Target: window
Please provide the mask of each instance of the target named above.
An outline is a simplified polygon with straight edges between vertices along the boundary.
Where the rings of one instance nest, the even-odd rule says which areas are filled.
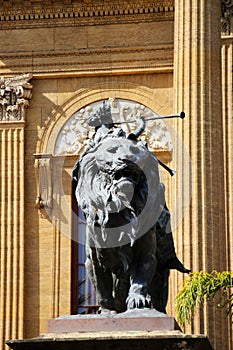
[[[85,265],[86,255],[86,246],[82,243],[85,242],[86,228],[85,220],[81,210],[78,206],[75,197],[74,193],[72,193],[72,227],[71,266],[71,314],[85,314],[96,313],[98,309],[98,305],[96,303],[96,294],[92,285],[88,277]]]

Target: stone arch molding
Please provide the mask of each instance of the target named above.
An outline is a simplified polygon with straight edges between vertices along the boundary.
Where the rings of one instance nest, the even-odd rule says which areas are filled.
[[[87,118],[93,110],[102,104],[103,100],[107,100],[112,107],[113,118],[117,121],[125,121],[133,119],[137,119],[140,115],[147,117],[156,117],[163,111],[166,101],[161,100],[161,96],[147,87],[139,87],[135,84],[131,84],[120,81],[117,85],[113,84],[105,84],[87,89],[82,89],[78,92],[61,106],[55,107],[44,126],[39,133],[39,140],[37,146],[37,154],[44,155],[62,156],[71,155],[78,155],[84,148],[91,131],[86,122]],[[169,131],[162,119],[148,122],[144,138],[148,142],[150,149],[154,152],[164,154],[163,161],[170,161],[172,153],[172,142]],[[134,129],[134,124],[127,124],[121,125],[127,132]]]
[[[119,122],[123,130],[128,134],[136,128],[136,122],[139,117],[142,116],[146,118],[156,118],[157,114],[150,109],[143,105],[130,100],[120,99],[110,97],[108,100],[100,100],[82,108],[74,114],[68,120],[62,127],[57,137],[54,149],[54,155],[77,155],[81,153],[88,142],[88,140],[92,138],[93,132],[87,124],[87,120],[93,112],[105,102],[111,106],[111,113],[115,122]],[[160,120],[155,120],[147,122],[148,126],[141,138],[148,142],[148,146],[153,152],[160,151],[172,152],[172,144],[170,135],[164,122]],[[130,124],[126,122],[130,120]]]

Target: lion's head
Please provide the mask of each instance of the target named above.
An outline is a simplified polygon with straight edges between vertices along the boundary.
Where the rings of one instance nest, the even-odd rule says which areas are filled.
[[[164,188],[159,179],[158,164],[156,157],[151,154],[144,143],[132,141],[125,138],[106,138],[100,142],[83,157],[80,163],[79,178],[76,194],[77,200],[86,217],[87,224],[93,237],[94,245],[98,240],[98,245],[108,247],[131,243],[148,231],[156,222],[161,212],[161,205],[164,205]]]

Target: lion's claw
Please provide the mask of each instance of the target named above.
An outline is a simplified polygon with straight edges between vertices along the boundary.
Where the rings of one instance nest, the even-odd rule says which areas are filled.
[[[134,294],[136,295],[129,295],[126,301],[127,303],[127,309],[132,309],[139,308],[137,309],[150,308],[151,306],[151,302],[150,298],[146,297],[142,295]]]
[[[133,284],[130,288],[130,290],[126,301],[127,305],[127,309],[132,309],[139,308],[137,309],[150,308],[151,306],[151,299],[149,295],[145,292],[145,289],[143,285],[137,284]]]

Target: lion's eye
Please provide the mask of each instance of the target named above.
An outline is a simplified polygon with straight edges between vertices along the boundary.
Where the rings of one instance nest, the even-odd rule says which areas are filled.
[[[117,171],[119,172],[116,172],[114,178],[115,176],[115,180],[119,180],[122,176],[122,172],[121,171]]]
[[[118,148],[118,146],[114,146],[116,147],[112,147],[108,148],[108,152],[113,154],[117,152]]]
[[[136,154],[140,152],[138,147],[130,146],[130,151],[134,154]]]

